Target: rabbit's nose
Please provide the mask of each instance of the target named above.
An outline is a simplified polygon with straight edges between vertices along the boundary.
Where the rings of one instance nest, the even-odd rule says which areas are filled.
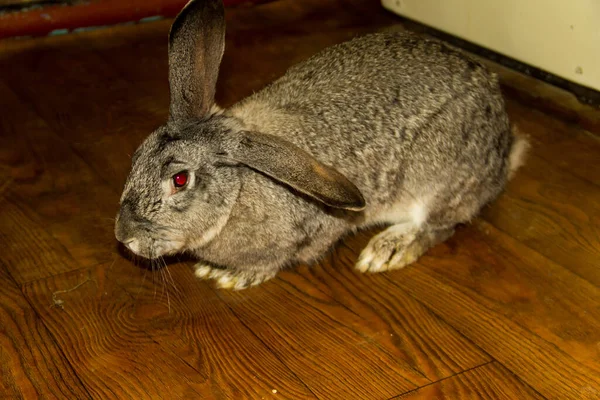
[[[126,244],[126,242],[130,240],[130,236],[128,233],[128,229],[126,228],[126,224],[120,212],[116,219],[114,231],[116,239],[120,242]]]

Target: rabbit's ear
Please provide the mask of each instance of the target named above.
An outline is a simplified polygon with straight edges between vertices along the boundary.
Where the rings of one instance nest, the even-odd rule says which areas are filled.
[[[185,119],[193,117],[202,117],[208,114],[213,105],[219,68],[224,50],[224,39],[225,31],[224,8],[222,0],[191,0],[179,14],[172,25],[169,37],[169,81],[171,94],[170,115],[170,120]]]
[[[235,161],[265,174],[276,180],[289,186],[331,207],[355,211],[363,210],[366,204],[361,192],[354,184],[338,171],[321,163],[309,154],[286,140],[275,136],[253,132],[241,132],[242,137],[235,149],[228,155]]]

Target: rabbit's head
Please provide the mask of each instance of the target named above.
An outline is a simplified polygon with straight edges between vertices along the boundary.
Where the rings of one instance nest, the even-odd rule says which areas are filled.
[[[151,134],[136,151],[132,159],[132,167],[124,188],[115,227],[116,238],[136,254],[150,258],[198,248],[214,239],[227,223],[233,206],[238,199],[241,184],[239,168],[247,168],[263,174],[312,199],[331,207],[358,211],[366,206],[359,189],[336,170],[321,163],[307,153],[279,137],[245,130],[242,123],[234,118],[223,115],[214,104],[215,88],[224,47],[224,9],[221,0],[193,0],[185,7],[173,23],[169,39],[169,79],[171,95],[170,114],[167,123]]]

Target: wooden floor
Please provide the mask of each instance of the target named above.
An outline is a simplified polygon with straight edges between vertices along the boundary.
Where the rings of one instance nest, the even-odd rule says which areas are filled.
[[[379,275],[359,275],[351,267],[373,231],[349,238],[319,265],[282,273],[278,278],[255,289],[240,292],[218,291],[193,276],[189,263],[180,262],[152,274],[119,255],[113,233],[113,219],[131,155],[142,139],[166,118],[168,103],[166,40],[170,20],[44,39],[3,42],[0,52],[0,398],[131,399],[155,398],[276,399],[370,399],[499,398],[600,399],[600,139],[580,121],[598,121],[600,111],[547,112],[529,103],[545,86],[528,78],[506,82],[508,107],[513,120],[531,137],[534,151],[505,194],[477,219],[407,269]],[[228,9],[229,34],[218,96],[222,105],[230,105],[283,73],[288,66],[335,42],[400,23],[371,0],[281,0],[251,8]]]

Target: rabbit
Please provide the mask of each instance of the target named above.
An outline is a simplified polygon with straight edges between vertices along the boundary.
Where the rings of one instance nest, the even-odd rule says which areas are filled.
[[[385,229],[375,235],[361,252],[355,267],[358,271],[372,273],[401,268],[412,263],[434,245],[449,238],[458,224],[468,223],[487,204],[497,198],[523,160],[528,146],[527,138],[517,133],[508,117],[497,77],[476,61],[438,41],[407,32],[367,34],[333,46],[290,68],[282,77],[229,108],[221,109],[215,102],[216,84],[225,44],[224,7],[221,0],[191,0],[174,20],[169,35],[169,81],[171,97],[167,122],[148,136],[132,156],[132,165],[123,190],[115,226],[115,238],[136,254],[150,259],[185,252],[196,257],[195,276],[212,280],[218,288],[241,290],[274,278],[280,270],[302,263],[311,264],[322,258],[340,239],[363,228],[378,226]]]

